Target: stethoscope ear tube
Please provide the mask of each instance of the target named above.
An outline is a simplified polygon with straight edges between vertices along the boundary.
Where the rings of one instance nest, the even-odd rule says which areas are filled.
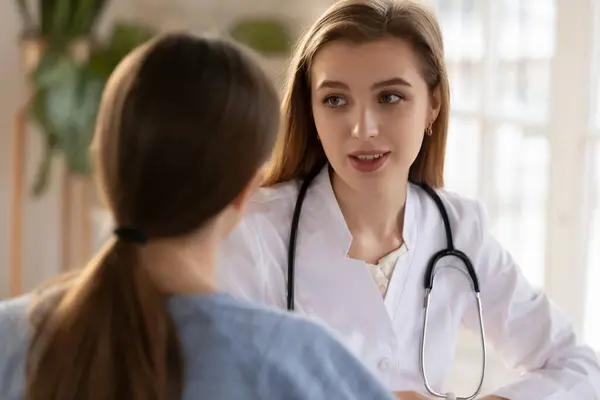
[[[454,247],[453,237],[448,214],[440,197],[434,190],[424,183],[420,183],[419,185],[429,196],[435,203],[441,215],[445,229],[446,241],[446,247],[433,255],[428,262],[424,277],[425,298],[424,299],[424,312],[420,351],[421,363],[421,370],[425,387],[430,394],[438,398],[452,400],[474,400],[480,392],[483,385],[487,363],[487,354],[480,289],[478,277],[471,261],[467,255]],[[482,353],[482,362],[480,378],[478,385],[473,394],[466,397],[458,397],[453,393],[444,394],[436,391],[431,385],[428,380],[426,372],[426,366],[425,353],[427,333],[427,324],[429,311],[430,297],[432,292],[437,263],[444,257],[454,257],[459,259],[464,265],[472,284],[478,312]]]
[[[287,283],[287,311],[293,311],[295,298],[294,294],[295,284],[295,255],[297,235],[302,207],[307,192],[312,182],[320,172],[320,168],[317,168],[306,176],[302,183],[298,193],[292,219],[288,249],[288,260]]]
[[[456,257],[464,264],[473,286],[473,291],[476,293],[480,293],[480,287],[478,277],[468,256],[459,250],[453,249],[442,249],[433,255],[430,259],[428,263],[424,277],[424,289],[431,291],[433,287],[435,271],[436,264],[443,258],[448,257]]]
[[[453,235],[447,210],[438,194],[430,187],[424,183],[415,183],[424,190],[435,203],[440,213],[444,226],[446,238],[446,248],[441,250],[432,256],[428,264],[424,279],[424,288],[431,290],[433,285],[433,277],[435,273],[434,269],[436,265],[442,258],[452,256],[460,259],[464,264],[472,282],[473,289],[476,293],[480,293],[480,288],[478,278],[474,268],[468,256],[460,250],[455,249]]]

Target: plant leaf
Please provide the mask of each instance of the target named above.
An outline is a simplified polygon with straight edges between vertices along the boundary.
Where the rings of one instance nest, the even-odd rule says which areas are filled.
[[[42,37],[47,37],[51,34],[52,30],[52,23],[54,16],[54,10],[59,0],[38,0],[38,13],[40,20],[40,29]]]
[[[63,147],[69,168],[72,172],[86,175],[90,173],[89,151],[95,127],[97,112],[100,104],[102,93],[105,83],[102,79],[90,77],[86,71],[81,71],[77,94],[78,104],[77,111],[72,120],[73,126],[62,139],[63,143]]]
[[[48,120],[55,128],[54,132],[59,136],[61,142],[63,133],[73,125],[72,120],[78,111],[77,87],[79,78],[79,69],[75,63],[66,57],[61,63],[57,64],[56,75],[47,75],[55,80],[49,80],[49,84],[46,87],[46,102],[45,106]]]
[[[155,31],[145,26],[128,23],[117,23],[115,26],[110,39],[107,44],[106,49],[116,63],[117,63],[133,49],[150,39],[155,35]]]
[[[55,2],[55,6],[53,10],[53,15],[51,20],[50,35],[51,40],[56,40],[65,41],[69,36],[69,24],[71,19],[72,9],[71,5],[73,0],[58,0]]]
[[[282,22],[273,19],[248,19],[239,22],[233,26],[230,32],[233,39],[248,46],[261,53],[266,54],[284,54],[290,51],[292,40],[287,28]]]
[[[43,157],[38,167],[32,189],[32,193],[34,197],[39,197],[46,191],[48,184],[51,171],[52,161],[52,157],[54,152],[58,146],[58,138],[54,133],[54,128],[49,120],[47,116],[45,104],[46,104],[46,92],[42,89],[38,89],[35,93],[29,105],[28,112],[29,115],[43,132],[45,145]]]
[[[39,88],[47,88],[51,86],[59,84],[73,72],[74,63],[66,54],[62,53],[56,48],[49,48],[43,55],[37,67],[33,72],[32,79],[35,86]]]
[[[73,35],[80,37],[90,36],[91,33],[95,25],[101,17],[107,3],[107,0],[90,0],[84,1],[80,0],[77,4],[74,14],[73,29]]]
[[[69,0],[50,0],[51,9],[46,9],[47,13],[52,12],[49,28],[49,32],[58,34],[50,37],[50,46],[43,55],[41,60],[31,77],[36,89],[29,108],[29,113],[43,131],[47,142],[47,151],[40,165],[33,190],[38,196],[45,189],[53,152],[60,149],[71,172],[86,175],[90,173],[89,150],[95,126],[97,113],[106,81],[120,61],[134,48],[148,40],[154,35],[154,31],[143,26],[125,23],[115,25],[111,38],[105,46],[94,46],[88,60],[83,62],[74,60],[69,53],[69,35],[77,35],[86,30],[91,29],[108,0],[72,0],[68,13],[64,10]],[[63,18],[68,18],[68,24],[63,26]],[[69,25],[69,30],[63,28]]]
[[[37,170],[32,188],[32,193],[34,197],[39,197],[44,194],[48,187],[52,169],[52,164],[54,152],[56,148],[56,136],[52,134],[47,134],[45,137],[45,144],[43,154]]]

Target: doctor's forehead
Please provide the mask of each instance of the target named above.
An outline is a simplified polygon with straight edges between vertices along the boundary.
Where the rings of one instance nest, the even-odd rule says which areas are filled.
[[[321,86],[324,82],[331,81],[344,83],[351,88],[355,86],[369,86],[374,83],[393,78],[400,78],[408,82],[411,86],[418,85],[420,80],[424,84],[420,71],[421,65],[417,55],[414,51],[410,42],[395,38],[387,38],[380,40],[358,44],[352,42],[339,40],[326,45],[317,52],[311,65],[310,76],[311,86],[314,91]]]

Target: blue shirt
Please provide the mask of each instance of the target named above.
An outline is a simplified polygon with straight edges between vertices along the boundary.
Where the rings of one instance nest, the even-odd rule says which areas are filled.
[[[334,400],[375,399],[390,400],[394,398],[349,351],[319,325],[281,311],[266,309],[260,306],[243,302],[223,293],[189,296],[178,295],[170,298],[169,307],[180,337],[186,365],[186,371],[183,400],[216,399],[283,399],[290,400],[321,399]],[[24,379],[28,343],[27,296],[0,303],[0,397],[4,400],[20,400],[24,398]]]

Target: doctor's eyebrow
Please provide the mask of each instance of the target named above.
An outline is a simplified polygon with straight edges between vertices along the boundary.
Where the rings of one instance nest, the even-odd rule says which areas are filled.
[[[374,83],[371,87],[372,90],[378,89],[389,86],[393,86],[397,85],[402,86],[412,87],[412,86],[409,82],[404,79],[400,77],[396,77],[382,81]]]
[[[346,84],[340,81],[330,80],[324,80],[319,84],[317,88],[318,90],[326,88],[339,89],[344,89],[349,90],[349,86]]]
[[[377,82],[371,85],[371,90],[380,89],[384,87],[397,85],[411,87],[413,86],[406,80],[400,77],[394,77],[392,78]],[[332,80],[324,80],[318,85],[317,90],[324,89],[324,88],[341,89],[350,90],[349,86],[345,83],[340,81]]]

